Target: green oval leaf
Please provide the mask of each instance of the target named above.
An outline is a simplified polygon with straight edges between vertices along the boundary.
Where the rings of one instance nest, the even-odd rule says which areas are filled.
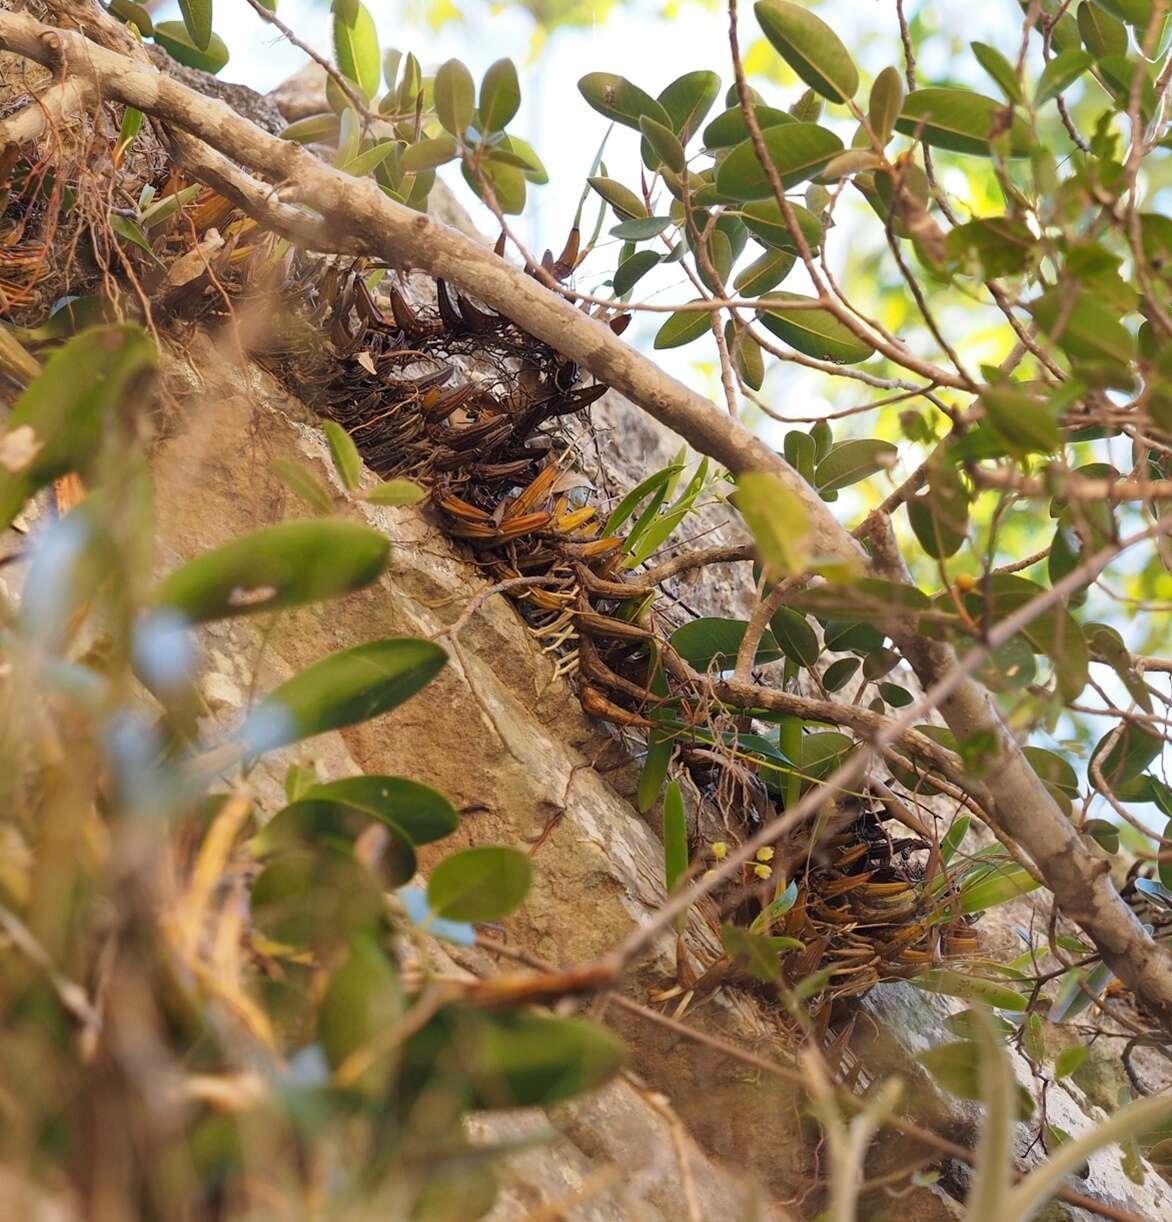
[[[212,36],[212,0],[179,0],[179,6],[184,25],[195,47],[201,51],[208,52]],[[148,34],[149,30],[141,30],[144,35]]]
[[[475,109],[475,84],[467,67],[460,61],[453,58],[442,64],[436,72],[433,89],[434,103],[437,116],[443,127],[454,136],[462,138],[472,119]]]
[[[815,485],[820,493],[833,492],[861,481],[882,470],[890,469],[898,456],[898,449],[893,443],[877,439],[858,439],[837,443],[815,469]]]
[[[788,125],[772,127],[762,132],[762,139],[769,158],[777,172],[784,187],[788,189],[815,175],[844,148],[837,134],[815,124],[792,123]],[[750,140],[746,140],[730,151],[717,168],[716,187],[721,194],[732,199],[746,201],[771,197],[773,193],[767,174],[759,162],[755,148]]]
[[[665,887],[668,894],[672,892],[680,878],[686,873],[689,865],[687,835],[683,798],[678,782],[672,781],[667,787],[664,801],[663,818],[663,837],[665,852]]]
[[[810,667],[816,664],[821,652],[817,634],[804,616],[788,607],[779,607],[770,620],[770,628],[780,648],[786,657],[801,666]]]
[[[753,7],[761,28],[767,39],[803,81],[819,94],[833,102],[843,102],[855,95],[859,85],[858,72],[846,48],[831,27],[806,8],[779,0],[761,0]]]
[[[332,111],[308,116],[286,126],[281,133],[281,138],[301,144],[324,143],[333,143],[339,138],[340,126],[339,116]]]
[[[330,513],[333,508],[333,498],[329,490],[313,471],[301,463],[284,459],[275,459],[270,464],[270,468],[282,484],[308,505],[322,513]]]
[[[369,503],[384,506],[400,506],[417,504],[426,498],[427,490],[410,480],[399,478],[386,481],[364,493],[362,498]]]
[[[1079,78],[1094,62],[1092,55],[1088,52],[1076,49],[1070,49],[1059,54],[1047,64],[1038,81],[1035,91],[1034,104],[1040,106],[1059,95]]]
[[[309,946],[323,948],[345,943],[357,930],[373,930],[385,911],[382,889],[373,875],[349,852],[331,848],[289,850],[275,858],[256,878],[250,896],[250,913],[258,929],[268,937],[294,947]]]
[[[427,892],[429,907],[438,916],[450,920],[476,922],[491,921],[507,915],[522,903],[530,887],[531,867],[528,855],[507,846],[476,846],[448,856],[434,868],[429,878]]]
[[[673,647],[695,670],[706,671],[713,667],[718,671],[730,670],[735,666],[737,654],[747,628],[746,621],[714,617],[702,617],[687,623],[675,630],[670,639]],[[782,653],[771,633],[767,631],[758,646],[754,664],[761,664],[779,659]]]
[[[685,155],[683,146],[679,139],[670,128],[647,116],[642,116],[639,122],[639,128],[648,144],[658,160],[658,164],[664,165],[677,173],[682,173],[685,165]]]
[[[620,265],[613,278],[613,288],[616,296],[625,297],[635,286],[642,277],[660,262],[660,256],[652,250],[638,251]],[[706,318],[702,313],[699,317]]]
[[[711,330],[711,315],[707,312],[702,310],[678,312],[670,315],[656,334],[653,345],[656,350],[672,348],[688,344]]]
[[[906,92],[902,74],[895,67],[887,66],[879,73],[872,86],[868,107],[868,119],[873,133],[883,146],[889,141],[894,131],[896,120],[901,112]]]
[[[648,211],[642,199],[621,183],[608,177],[594,176],[587,179],[590,186],[623,217],[638,219],[648,217]]]
[[[486,134],[502,131],[515,116],[520,106],[521,92],[516,68],[511,59],[503,58],[493,63],[484,74],[480,89],[478,110],[480,126]]]
[[[704,147],[710,151],[736,146],[749,138],[749,131],[740,105],[728,108],[708,124],[703,133]],[[751,110],[761,131],[774,127],[794,124],[798,121],[786,111],[761,105],[754,105]]]
[[[89,328],[71,339],[49,357],[41,373],[33,379],[14,405],[1,434],[9,460],[0,465],[0,528],[9,526],[25,500],[54,479],[73,470],[86,474],[102,452],[103,429],[113,414],[122,408],[132,390],[157,362],[156,347],[138,326],[128,325]]]
[[[671,123],[670,116],[662,104],[624,78],[615,74],[596,72],[583,77],[578,84],[579,91],[590,106],[609,119],[637,130],[640,117],[647,116],[668,127]]]
[[[795,256],[785,251],[769,250],[739,272],[734,281],[734,287],[739,294],[748,297],[760,296],[766,294],[784,280],[794,266]]]
[[[163,581],[154,592],[153,605],[177,610],[194,623],[285,608],[344,595],[370,584],[384,571],[389,553],[389,541],[379,532],[355,523],[337,520],[289,521],[241,536],[218,548],[194,558]]]
[[[372,719],[396,707],[429,683],[448,661],[445,651],[431,641],[399,636],[371,642],[332,654],[313,664],[276,689],[251,714],[239,733],[252,757],[302,739]]]
[[[761,315],[761,322],[772,333],[798,351],[809,356],[842,364],[852,364],[864,361],[874,353],[871,346],[858,338],[828,310],[820,307],[793,309],[773,307]],[[786,300],[806,302],[814,299],[787,292],[775,295]]]
[[[1126,53],[1129,41],[1127,32],[1123,24],[1088,0],[1082,0],[1077,13],[1077,23],[1080,35],[1087,50],[1097,59]]]
[[[670,117],[671,129],[685,146],[701,124],[714,103],[720,91],[720,78],[716,73],[708,70],[697,70],[683,75],[672,82],[659,94],[658,100]]]
[[[405,149],[398,160],[403,173],[416,174],[443,165],[455,159],[460,154],[454,137],[445,134],[434,138],[425,138]]]
[[[1009,156],[1027,156],[1031,146],[1028,127],[1019,116],[1007,116],[1005,105],[991,98],[963,89],[930,87],[917,90],[908,95],[895,126],[900,133],[921,138],[927,144],[957,152],[985,156],[992,156],[991,142],[996,135],[1009,132]]]
[[[227,46],[217,34],[211,34],[206,48],[202,49],[195,44],[182,21],[167,21],[154,24],[153,38],[177,63],[213,74],[218,73],[229,61],[229,53]]]
[[[344,487],[349,491],[353,491],[361,481],[363,465],[357,447],[348,433],[336,421],[329,420],[323,423],[332,460]]]
[[[776,199],[767,199],[748,203],[739,212],[746,226],[760,241],[774,248],[793,252],[798,250],[797,242]],[[818,217],[801,205],[790,204],[798,228],[812,253],[819,251],[823,240],[824,228]]]

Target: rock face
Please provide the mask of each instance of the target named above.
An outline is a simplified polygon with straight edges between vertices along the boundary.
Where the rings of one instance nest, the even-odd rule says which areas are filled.
[[[153,450],[160,571],[247,531],[305,512],[268,469],[278,457],[308,464],[337,494],[343,513],[367,519],[393,541],[391,568],[377,584],[340,602],[284,614],[270,633],[243,619],[206,628],[201,686],[210,730],[236,723],[255,698],[330,651],[401,633],[438,638],[454,656],[439,679],[391,715],[267,757],[248,777],[265,814],[284,806],[283,774],[291,763],[312,761],[323,780],[372,771],[405,775],[441,789],[465,815],[456,841],[508,843],[533,851],[534,886],[524,906],[506,922],[502,937],[513,946],[558,964],[583,963],[610,949],[663,904],[663,850],[655,829],[631,804],[639,767],[608,728],[585,717],[574,693],[515,610],[500,595],[483,602],[460,633],[458,651],[444,634],[488,582],[418,509],[380,509],[344,498],[317,421],[262,368],[238,363],[231,335],[188,335],[167,361],[167,389],[180,422]],[[495,1113],[472,1118],[472,1137],[483,1142],[533,1141],[502,1168],[502,1192],[491,1216],[500,1222],[534,1215],[584,1220],[812,1217],[822,1206],[813,1185],[823,1171],[791,1088],[697,1042],[600,999],[586,1009],[619,1029],[631,1048],[630,1070],[603,1090],[552,1112]],[[871,994],[850,1051],[906,1078],[914,1109],[955,1140],[972,1146],[976,1109],[941,1094],[910,1057],[949,1038],[940,1025],[947,1006],[905,986],[881,986]],[[783,1010],[749,990],[725,987],[687,1010],[688,1025],[783,1064],[792,1063],[796,1043]],[[594,408],[602,439],[593,478],[619,493],[674,454],[680,443],[612,395]],[[934,1221],[959,1217],[963,1178],[954,1170],[939,1183],[889,1197],[880,1189],[865,1199],[859,1217]],[[1151,1218],[1171,1216],[1172,1196],[1151,1173],[1141,1187],[1124,1178],[1114,1152],[1096,1155],[1082,1190]],[[674,593],[702,614],[737,614],[750,596],[748,567],[740,564],[680,584]],[[677,945],[665,936],[623,984],[628,997],[646,1006],[675,984]],[[1049,1116],[1072,1134],[1086,1128],[1097,1109],[1070,1086],[1050,1086]],[[430,950],[437,971],[488,975],[501,969],[489,952],[437,944]],[[720,954],[714,913],[694,914],[683,940],[689,957],[701,970]],[[867,1170],[876,1176],[914,1160],[919,1151],[907,1142],[881,1141]],[[744,534],[716,508],[701,519],[706,543],[740,542]],[[313,111],[303,88],[286,86],[274,98],[289,118]],[[1027,1162],[1040,1157],[1022,1125],[1020,1151]],[[444,217],[465,226],[457,205],[444,200]]]

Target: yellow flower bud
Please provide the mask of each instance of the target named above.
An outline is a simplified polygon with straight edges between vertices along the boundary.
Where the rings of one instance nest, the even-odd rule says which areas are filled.
[[[770,845],[759,849],[756,853],[756,860],[760,862],[768,862],[773,859],[775,850]]]
[[[711,848],[712,856],[718,861],[722,860],[727,856],[728,846],[726,842],[720,841],[712,843]]]
[[[757,878],[764,880],[769,879],[772,875],[772,868],[765,864],[759,864],[754,867],[754,873]]]

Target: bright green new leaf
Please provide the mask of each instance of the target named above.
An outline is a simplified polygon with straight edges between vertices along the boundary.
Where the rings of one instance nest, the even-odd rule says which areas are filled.
[[[348,433],[336,421],[329,420],[323,423],[332,460],[344,487],[349,491],[356,489],[361,480],[363,465],[357,447]]]
[[[427,491],[417,483],[406,479],[398,478],[386,481],[366,492],[363,497],[368,503],[384,506],[400,506],[417,504],[427,497]]]
[[[456,853],[444,859],[431,871],[427,891],[429,907],[436,915],[449,920],[479,922],[496,920],[511,913],[522,903],[530,887],[531,869],[529,856],[508,846],[477,846]]]
[[[808,555],[806,543],[809,532],[809,516],[800,498],[775,477],[769,474],[749,472],[738,478],[735,504],[753,535],[759,557],[767,572],[774,577],[796,575],[804,571]]]
[[[336,12],[332,24],[333,46],[336,65],[341,73],[354,84],[367,100],[374,97],[379,88],[382,67],[377,31],[371,14],[363,4],[355,0],[356,11],[352,23]]]
[[[772,307],[761,315],[760,321],[770,331],[798,351],[806,355],[840,364],[855,364],[866,360],[874,353],[872,347],[857,336],[828,309],[812,305],[799,308]],[[772,295],[794,302],[812,302],[811,297],[785,292]]]
[[[665,890],[670,894],[686,872],[689,864],[686,822],[682,793],[678,782],[673,781],[668,784],[664,799],[663,820],[663,836],[665,852]]]
[[[308,505],[321,513],[329,513],[333,510],[334,502],[331,492],[312,470],[302,463],[285,459],[274,459],[270,464],[270,468],[280,481],[292,492]]]

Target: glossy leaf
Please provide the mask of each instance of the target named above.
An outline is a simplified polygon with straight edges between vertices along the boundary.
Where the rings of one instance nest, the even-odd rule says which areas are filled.
[[[892,443],[876,439],[859,439],[842,442],[834,446],[829,453],[818,465],[815,471],[815,486],[821,494],[837,491],[859,482],[880,471],[890,469],[898,456],[898,450]]]
[[[969,43],[974,56],[1000,89],[1010,103],[1018,104],[1023,101],[1020,83],[1015,68],[997,48],[983,42],[976,41]]]
[[[356,523],[338,520],[289,521],[246,534],[191,560],[159,584],[152,599],[154,606],[172,608],[194,623],[292,607],[344,595],[370,584],[383,573],[389,554],[389,542],[381,533]]]
[[[493,63],[485,73],[480,89],[478,111],[480,125],[485,133],[501,132],[515,116],[520,106],[521,94],[516,68],[511,59],[503,58]]]
[[[842,102],[854,96],[859,86],[858,72],[847,50],[832,28],[808,9],[782,0],[759,0],[753,8],[763,33],[772,45],[803,81],[819,94],[833,102]]]
[[[807,667],[815,665],[821,652],[816,633],[805,617],[796,611],[784,606],[778,609],[771,618],[770,627],[776,641],[785,656],[799,665]]]
[[[787,125],[771,127],[762,132],[762,139],[769,159],[783,185],[787,189],[815,176],[844,148],[837,134],[815,124],[792,123]],[[770,197],[774,192],[768,175],[759,162],[756,150],[751,140],[745,140],[730,151],[717,167],[716,190],[730,199],[748,201]]]
[[[506,846],[476,846],[448,856],[431,871],[427,892],[429,905],[436,915],[449,920],[479,922],[496,920],[514,911],[523,901],[529,890],[532,872],[528,855]]]
[[[449,59],[439,67],[434,78],[433,92],[436,114],[444,128],[455,137],[462,138],[472,119],[475,109],[475,85],[470,72],[462,62],[456,59]]]
[[[712,669],[719,671],[731,670],[735,665],[737,655],[747,627],[746,621],[714,617],[701,617],[683,625],[671,635],[671,644],[684,659],[695,669],[703,672]],[[754,662],[760,664],[776,660],[783,655],[771,632],[766,631],[759,642]]]
[[[611,73],[597,72],[583,77],[578,84],[579,91],[588,103],[597,111],[609,119],[637,130],[640,118],[646,115],[667,126],[671,124],[670,116],[662,104],[622,77]]]
[[[313,664],[276,689],[250,715],[240,733],[249,752],[255,756],[309,737],[372,719],[398,706],[428,684],[446,664],[448,654],[432,642],[408,636],[382,639],[337,652]]]
[[[226,65],[229,59],[229,50],[219,35],[211,34],[206,48],[202,49],[197,46],[182,21],[167,21],[154,23],[153,35],[154,41],[166,50],[171,57],[179,63],[215,75]]]
[[[995,100],[968,90],[931,87],[916,90],[908,95],[896,124],[896,130],[905,135],[918,136],[927,144],[952,151],[991,157],[993,139],[1004,132],[1009,134],[1009,156],[1026,156],[1031,146],[1028,129],[1022,120],[1015,115],[1010,123],[1005,120],[1006,107]]]
[[[802,308],[771,307],[761,315],[760,321],[772,333],[798,351],[808,356],[841,364],[855,364],[867,360],[874,352],[869,344],[859,338],[828,309],[803,304]],[[808,303],[814,299],[797,294],[785,292],[772,295],[796,303]]]
[[[212,0],[178,0],[183,23],[195,48],[201,51],[208,51],[212,36]],[[150,33],[144,29],[143,34]]]
[[[711,332],[711,316],[707,311],[697,310],[693,311],[683,311],[670,315],[660,328],[655,337],[653,345],[655,349],[659,350],[683,346]]]

